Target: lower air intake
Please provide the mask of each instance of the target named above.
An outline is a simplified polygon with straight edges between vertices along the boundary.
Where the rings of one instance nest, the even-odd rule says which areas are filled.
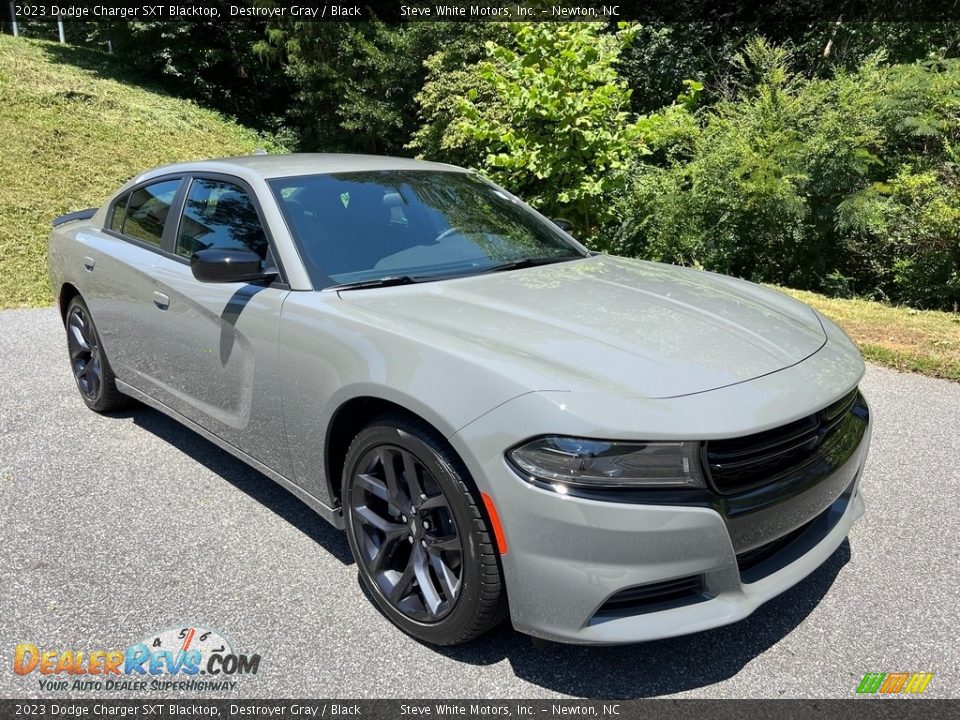
[[[702,576],[690,576],[683,578],[637,586],[620,591],[609,598],[593,617],[592,624],[637,614],[670,608],[705,600]]]

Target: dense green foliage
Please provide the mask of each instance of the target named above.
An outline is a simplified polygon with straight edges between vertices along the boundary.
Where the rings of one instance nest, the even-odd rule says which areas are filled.
[[[484,156],[483,144],[463,133],[453,131],[451,125],[461,117],[463,101],[467,94],[475,93],[471,102],[479,111],[489,116],[496,112],[495,97],[481,76],[480,63],[487,55],[486,42],[491,42],[509,47],[513,36],[505,25],[500,23],[478,23],[464,26],[456,43],[448,43],[425,61],[427,73],[423,86],[415,99],[418,107],[420,123],[407,148],[416,152],[420,157],[444,160],[458,165],[469,165]]]
[[[423,85],[426,72],[425,61],[440,48],[455,41],[459,30],[454,24],[416,24],[389,26],[379,22],[353,24],[286,21],[269,25],[267,39],[254,46],[262,59],[277,66],[295,89],[287,114],[290,129],[299,136],[299,147],[306,150],[345,151],[399,154],[411,137],[417,125],[415,97]]]
[[[596,27],[511,26],[511,36],[487,42],[485,56],[453,62],[447,50],[432,56],[420,100],[423,122],[411,146],[427,156],[479,167],[550,214],[572,218],[581,237],[598,247],[622,254],[695,265],[744,277],[847,296],[861,295],[927,307],[954,309],[960,300],[960,191],[956,151],[960,122],[960,65],[947,57],[956,27],[889,25],[812,27],[785,45],[733,37],[728,29],[713,29],[712,48],[731,57],[704,72],[709,85],[677,73],[710,66],[695,45],[675,41],[692,27],[638,28],[617,32]],[[633,67],[656,62],[659,70],[642,77],[625,75]],[[669,88],[678,99],[649,113],[636,112],[660,101]],[[479,43],[467,47],[477,57]]]
[[[634,40],[622,53],[619,69],[633,91],[633,108],[638,113],[654,112],[671,103],[684,86],[684,80],[696,79],[705,85],[704,101],[713,102],[724,97],[735,88],[740,78],[739,68],[734,59],[755,37],[763,37],[772,44],[792,48],[792,69],[807,77],[830,77],[838,68],[853,70],[874,53],[882,51],[890,63],[907,63],[928,58],[931,54],[948,56],[955,55],[960,37],[960,24],[945,22],[911,23],[873,22],[835,22],[799,23],[784,19],[768,18],[765,22],[743,23],[694,22],[662,25],[646,25],[638,28]]]
[[[865,294],[923,306],[948,308],[960,300],[960,201],[956,146],[960,136],[960,62],[953,60],[891,65],[874,55],[854,71],[839,70],[829,79],[807,78],[790,71],[790,53],[757,40],[737,59],[746,81],[731,97],[699,112],[679,103],[648,119],[653,162],[639,161],[631,173],[630,188],[617,203],[621,225],[606,238],[605,247],[621,253],[704,267],[749,278],[844,294]]]
[[[487,57],[472,70],[471,85],[451,110],[453,117],[447,128],[447,142],[454,147],[474,147],[481,151],[480,164],[486,173],[517,192],[545,212],[571,220],[587,233],[612,219],[606,200],[623,185],[627,163],[644,152],[639,125],[629,109],[630,92],[614,68],[622,47],[630,41],[632,30],[625,28],[616,33],[602,33],[603,24],[578,23],[562,26],[517,23],[510,26],[511,42],[502,44],[489,39],[486,44]]]

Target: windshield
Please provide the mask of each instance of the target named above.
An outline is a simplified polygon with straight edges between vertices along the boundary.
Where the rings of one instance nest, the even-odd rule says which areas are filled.
[[[315,288],[336,284],[363,283],[401,276],[412,282],[473,274],[511,266],[582,258],[585,253],[565,238],[559,230],[490,183],[472,174],[440,171],[380,171],[309,175],[274,179],[269,182],[301,252]]]

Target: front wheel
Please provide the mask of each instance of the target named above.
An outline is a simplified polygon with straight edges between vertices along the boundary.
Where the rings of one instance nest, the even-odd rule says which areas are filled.
[[[90,312],[82,298],[76,295],[69,303],[65,318],[69,357],[72,371],[83,401],[91,409],[97,412],[106,412],[120,408],[125,404],[126,397],[120,393],[116,386],[116,379],[102,346]]]
[[[468,472],[440,435],[424,424],[399,414],[378,418],[355,437],[347,453],[342,481],[342,498],[347,536],[362,582],[382,612],[401,629],[420,640],[441,646],[465,643],[500,623],[506,615],[506,602],[496,548]]]

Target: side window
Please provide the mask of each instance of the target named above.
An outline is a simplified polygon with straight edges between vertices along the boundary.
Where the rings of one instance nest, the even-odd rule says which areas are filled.
[[[186,200],[177,238],[176,253],[188,259],[197,251],[207,249],[246,249],[254,252],[265,260],[268,249],[268,243],[254,204],[246,192],[239,186],[228,182],[206,179],[195,179],[192,183]]]
[[[110,229],[116,232],[121,232],[126,208],[129,198],[129,194],[126,194],[115,202],[110,223]]]
[[[134,191],[130,196],[122,232],[127,235],[154,245],[160,246],[165,221],[180,184],[179,178],[152,184]]]

